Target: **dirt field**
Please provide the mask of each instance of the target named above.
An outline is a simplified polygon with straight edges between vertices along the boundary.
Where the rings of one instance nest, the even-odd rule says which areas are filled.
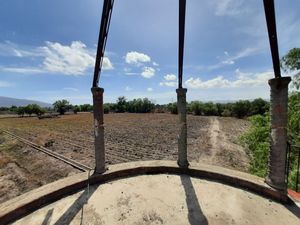
[[[177,127],[178,116],[167,114],[107,114],[105,118],[105,133],[107,164],[113,164],[137,160],[153,160],[158,159],[177,160]],[[94,168],[93,131],[93,125],[92,113],[81,114],[64,116],[60,118],[40,120],[36,118],[12,118],[0,119],[0,129],[4,129],[48,148]],[[0,133],[0,203],[20,194],[44,184],[80,171],[65,164]],[[231,118],[193,116],[189,114],[188,119],[188,157],[190,161],[201,162],[246,171],[248,166],[248,157],[243,148],[236,144],[238,138],[249,126],[248,121]]]

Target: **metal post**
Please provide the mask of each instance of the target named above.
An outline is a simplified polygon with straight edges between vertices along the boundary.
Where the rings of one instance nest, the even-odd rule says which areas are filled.
[[[105,170],[105,154],[104,135],[104,125],[103,114],[104,116],[103,107],[103,98],[104,88],[94,87],[91,89],[93,96],[93,102],[94,122],[94,130],[95,158],[95,173],[103,173]]]
[[[178,88],[177,90],[176,88],[177,96],[177,106],[179,117],[179,126],[178,145],[178,160],[177,162],[180,167],[188,167],[189,164],[187,158],[187,128],[186,109],[186,97],[187,89],[185,88]]]
[[[287,139],[288,105],[288,85],[291,80],[291,77],[282,77],[278,78],[274,78],[269,80],[269,84],[271,88],[270,107],[271,124],[270,137],[269,167],[268,174],[266,178],[266,183],[272,187],[282,192],[286,193],[287,191],[286,175]]]

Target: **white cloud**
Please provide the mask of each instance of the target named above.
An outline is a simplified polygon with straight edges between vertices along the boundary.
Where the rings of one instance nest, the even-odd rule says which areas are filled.
[[[151,67],[144,67],[142,72],[141,75],[145,78],[150,78],[154,76],[155,74],[155,69]]]
[[[25,68],[19,67],[1,67],[0,69],[5,72],[17,73],[28,74],[35,74],[47,72],[42,68],[35,68],[23,67]]]
[[[161,86],[172,87],[176,87],[177,86],[177,82],[173,81],[167,82],[169,81],[163,81],[165,82],[160,82],[159,85]]]
[[[153,90],[154,89],[150,87],[148,88],[147,89],[148,92],[152,92]]]
[[[225,53],[224,51],[225,57],[222,57],[222,60],[218,63],[214,65],[209,66],[208,69],[209,70],[214,70],[222,67],[227,65],[231,65],[235,64],[235,61],[239,60],[239,59],[251,56],[256,54],[261,50],[258,48],[252,47],[248,47],[238,52],[234,55],[233,56],[229,56],[229,53],[225,51]]]
[[[21,49],[19,46],[12,42],[8,41],[5,41],[0,43],[0,55],[3,56],[13,56],[21,58],[30,56],[33,57],[41,56],[42,54],[38,49],[34,49],[24,46]]]
[[[242,6],[245,0],[213,0],[212,2],[215,8],[215,14],[218,16],[231,16],[238,15],[247,11],[248,10],[243,7]]]
[[[232,65],[235,64],[235,61],[231,60],[225,60],[221,62],[223,63],[222,64]]]
[[[63,90],[72,91],[76,92],[80,90],[76,89],[78,88],[67,87],[63,88]]]
[[[142,63],[150,62],[151,60],[150,56],[146,55],[147,54],[137,52],[135,51],[130,51],[132,52],[127,52],[126,56],[125,57],[125,62],[129,64],[133,64],[138,66],[142,65]]]
[[[173,81],[177,79],[176,75],[172,74],[168,74],[164,76],[164,79],[167,81]]]
[[[129,76],[140,75],[138,73],[134,72],[132,72],[131,68],[124,67],[126,68],[123,69],[125,74]]]
[[[45,58],[43,62],[44,67],[47,71],[69,75],[82,75],[87,69],[92,67],[95,61],[93,57],[89,53],[86,48],[86,45],[78,41],[73,41],[70,46],[65,46],[58,43],[46,42],[46,46],[42,48],[45,53]]]
[[[273,72],[269,71],[260,73],[243,73],[238,70],[237,68],[236,73],[236,79],[234,80],[230,80],[226,79],[222,76],[219,76],[210,80],[203,81],[199,78],[194,78],[192,77],[185,81],[185,83],[188,88],[195,89],[199,89],[220,88],[230,88],[251,87],[255,87],[259,86],[266,85],[269,79],[273,77]]]
[[[154,65],[152,66],[159,66],[159,64],[155,62],[151,63]]]
[[[0,87],[2,88],[3,86],[3,88],[7,87],[11,87],[15,85],[9,82],[3,81],[0,80]]]
[[[125,91],[131,91],[133,89],[128,86],[126,86],[125,89]]]
[[[108,57],[103,57],[102,69],[105,70],[110,70],[114,69],[113,65]]]
[[[10,42],[0,43],[0,50],[3,50],[5,54],[21,58],[24,57],[38,57],[42,59],[42,64],[37,66],[29,67],[9,67],[9,66],[0,68],[1,70],[9,72],[28,74],[47,73],[55,73],[69,75],[84,75],[88,69],[94,68],[95,60],[94,51],[87,48],[85,44],[79,41],[74,41],[69,45],[63,45],[59,43],[55,42],[46,42],[45,46],[38,47],[29,49],[28,47],[20,46]],[[104,57],[103,60],[102,70],[109,70],[114,69],[113,65],[108,57]],[[0,54],[3,55],[3,52]]]

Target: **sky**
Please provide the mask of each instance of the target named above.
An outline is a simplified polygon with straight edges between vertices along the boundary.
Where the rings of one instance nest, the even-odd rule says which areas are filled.
[[[1,0],[0,5],[0,96],[31,99],[51,103],[60,99],[67,99],[73,104],[92,103],[91,89],[103,0],[30,0]],[[262,98],[269,99],[268,79],[274,77],[262,0],[187,0],[183,80],[183,86],[188,88],[187,100],[214,101]],[[104,102],[115,102],[119,96],[125,96],[128,100],[147,97],[158,104],[176,101],[176,95],[178,67],[178,0],[115,0],[102,71],[99,85],[105,89]],[[280,56],[286,54],[290,48],[300,47],[300,0],[275,0],[277,29]]]

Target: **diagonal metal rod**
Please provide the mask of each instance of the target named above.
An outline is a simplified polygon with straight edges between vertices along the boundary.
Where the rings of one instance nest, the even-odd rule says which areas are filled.
[[[101,21],[98,42],[96,58],[95,65],[93,83],[93,87],[98,87],[103,60],[106,45],[108,32],[109,30],[110,22],[113,8],[114,0],[104,0],[103,5]]]
[[[182,88],[182,82],[183,64],[184,46],[185,25],[185,21],[186,5],[186,0],[179,0],[179,40],[178,59],[178,88]]]
[[[276,27],[276,22],[275,13],[274,0],[264,0],[264,6],[266,21],[267,23],[268,33],[270,45],[272,57],[273,65],[275,75],[276,79],[277,77],[281,77],[280,64],[280,62],[278,48],[277,34]]]

